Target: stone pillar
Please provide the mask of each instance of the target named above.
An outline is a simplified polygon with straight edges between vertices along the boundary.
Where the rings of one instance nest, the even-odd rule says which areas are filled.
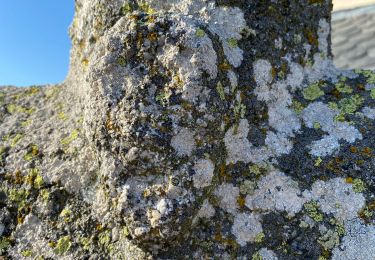
[[[96,165],[96,180],[87,187],[77,188],[75,200],[87,202],[90,209],[88,215],[99,223],[100,235],[91,230],[102,245],[89,247],[101,257],[107,253],[114,259],[157,257],[164,259],[196,258],[243,259],[328,259],[331,255],[335,259],[351,258],[357,249],[350,239],[354,236],[365,249],[374,248],[373,226],[364,224],[375,220],[370,210],[371,192],[366,191],[366,187],[374,188],[373,136],[374,91],[375,75],[367,71],[340,71],[333,66],[330,44],[330,23],[332,4],[330,0],[193,1],[189,0],[141,1],[105,0],[77,0],[75,17],[70,30],[73,46],[71,53],[71,66],[64,90],[75,97],[83,112],[83,133],[93,154],[91,161]],[[356,233],[346,237],[344,230],[364,229],[366,235]],[[359,252],[360,259],[369,259],[366,252]],[[91,193],[79,195],[87,188]],[[124,236],[118,236],[118,230],[123,230]]]

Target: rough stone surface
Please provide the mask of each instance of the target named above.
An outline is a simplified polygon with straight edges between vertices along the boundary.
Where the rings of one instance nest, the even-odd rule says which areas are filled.
[[[59,85],[22,88],[8,86],[0,88],[0,255],[12,259],[317,259],[353,259],[366,260],[373,258],[375,213],[375,149],[374,129],[375,74],[368,70],[343,71],[333,66],[330,33],[331,2],[306,0],[296,1],[215,1],[169,0],[165,1],[77,0],[75,17],[70,29],[72,43],[70,71],[65,81]]]

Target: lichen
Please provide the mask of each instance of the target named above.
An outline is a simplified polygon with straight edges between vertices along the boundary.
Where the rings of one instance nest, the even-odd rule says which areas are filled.
[[[69,236],[65,236],[63,237],[62,237],[58,240],[54,249],[55,254],[59,255],[63,255],[68,252],[72,245],[71,241]]]
[[[67,146],[69,145],[75,140],[78,138],[79,131],[76,128],[70,135],[62,140],[61,139],[61,143],[63,146]]]
[[[303,95],[306,100],[313,101],[324,95],[324,91],[322,89],[321,91],[320,83],[318,82],[313,84],[312,84],[308,87],[303,90]]]
[[[353,187],[353,191],[359,193],[361,193],[366,190],[366,186],[364,182],[360,179],[354,179],[352,182]]]
[[[9,239],[5,237],[0,237],[0,255],[4,254],[6,251],[8,247],[10,247],[11,244]]]

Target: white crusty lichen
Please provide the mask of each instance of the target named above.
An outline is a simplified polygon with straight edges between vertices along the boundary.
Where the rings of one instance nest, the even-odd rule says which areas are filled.
[[[194,135],[194,132],[187,128],[182,128],[176,135],[172,137],[171,141],[171,145],[175,150],[179,156],[190,156],[195,148],[196,147]]]
[[[237,212],[238,206],[237,200],[240,194],[240,189],[232,184],[228,183],[224,183],[217,187],[214,193],[214,194],[219,200],[219,207],[228,212],[233,214]]]
[[[281,134],[275,134],[274,132],[270,131],[269,131],[266,138],[265,143],[272,152],[277,156],[279,156],[283,154],[289,154],[293,147],[293,144],[290,139],[289,139],[285,137]]]
[[[207,159],[199,159],[195,164],[193,168],[195,172],[193,176],[193,181],[194,187],[200,189],[208,186],[211,185],[213,174],[215,167],[212,161]]]
[[[232,233],[236,238],[237,243],[241,245],[241,246],[245,246],[248,242],[254,242],[256,239],[257,235],[263,232],[262,226],[260,220],[260,216],[252,213],[241,213],[237,215],[236,214],[234,221],[231,231],[232,231]]]
[[[193,221],[193,224],[195,224],[199,219],[204,218],[208,219],[212,218],[215,214],[215,209],[209,202],[207,198],[206,200],[204,200],[198,212]]]
[[[250,195],[246,196],[245,204],[249,209],[254,210],[259,210],[267,212],[270,211],[276,211],[285,212],[291,215],[298,213],[302,208],[307,199],[302,196],[302,193],[298,186],[298,183],[294,181],[283,173],[278,171],[273,171],[265,176],[261,178],[257,184],[258,188]]]
[[[258,59],[260,60],[255,61],[253,65],[253,68],[254,78],[258,86],[259,91],[255,91],[259,99],[266,101],[268,98],[261,96],[262,94],[261,88],[268,88],[268,84],[270,84],[271,83],[273,79],[272,74],[272,66],[269,61],[262,59]]]
[[[278,260],[278,258],[274,252],[273,251],[266,248],[261,248],[258,252],[261,257],[263,257],[260,259],[265,260]]]
[[[23,253],[28,250],[30,257],[35,258],[39,255],[43,255],[44,257],[49,258],[55,259],[59,256],[56,256],[52,248],[47,246],[49,241],[45,238],[47,231],[42,221],[36,216],[32,214],[28,214],[25,218],[23,223],[18,226],[15,232],[14,236],[18,243],[8,251],[12,259],[23,259]],[[69,250],[66,250],[65,254]]]
[[[231,163],[235,163],[241,161],[247,163],[251,162],[255,163],[259,163],[269,158],[271,153],[266,147],[254,147],[250,142],[247,137],[249,130],[249,125],[248,120],[242,119],[237,126],[231,127],[226,133],[224,139],[225,144],[227,152],[227,164]]]
[[[310,104],[307,108],[303,110],[302,115],[304,121],[306,126],[310,128],[314,128],[314,125],[319,124],[321,128],[321,130],[327,133],[321,140],[314,141],[310,147],[310,153],[315,156],[320,157],[330,155],[336,150],[340,147],[339,141],[344,140],[349,143],[353,143],[357,140],[363,139],[361,133],[353,126],[346,122],[341,122],[334,119],[340,113],[339,111],[330,109],[328,105],[321,102],[315,102]]]
[[[352,259],[361,260],[365,260],[374,259],[375,251],[375,228],[373,225],[369,226],[364,224],[360,219],[356,218],[349,221],[347,221],[345,225],[346,235],[343,237],[341,245],[337,246],[332,252],[332,260],[354,260]]]
[[[207,73],[210,79],[216,79],[218,71],[217,66],[217,55],[211,40],[203,30],[196,26],[194,20],[187,18],[181,18],[177,20],[173,29],[173,33],[183,32],[183,37],[181,40],[184,48],[177,47],[175,44],[166,43],[157,55],[158,60],[169,70],[174,72],[174,78],[178,78],[179,83],[182,84],[182,97],[190,102],[194,102],[201,93],[203,88],[201,80],[203,73]],[[203,34],[197,34],[200,30]]]
[[[218,7],[208,11],[207,14],[207,20],[210,31],[215,34],[220,38],[226,58],[231,65],[238,68],[241,64],[243,59],[243,50],[238,47],[238,42],[242,37],[241,33],[246,26],[246,22],[244,18],[244,13],[240,8],[236,7]]]
[[[322,212],[329,214],[333,214],[336,219],[343,221],[349,220],[357,217],[358,213],[365,205],[365,197],[360,193],[356,193],[353,189],[353,185],[345,182],[347,181],[343,178],[335,178],[325,182],[323,181],[318,181],[313,184],[311,189],[310,194],[304,193],[306,198],[310,197],[317,202]]]
[[[362,110],[362,114],[363,112],[364,116],[368,118],[368,119],[375,120],[375,108],[365,107]]]

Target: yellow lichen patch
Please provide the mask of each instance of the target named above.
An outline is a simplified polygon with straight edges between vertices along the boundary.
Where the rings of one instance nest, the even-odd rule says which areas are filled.
[[[32,120],[26,120],[22,122],[21,121],[21,126],[24,127],[25,127],[29,126],[32,122]]]
[[[15,135],[11,140],[10,146],[12,147],[16,146],[19,141],[23,138],[23,135],[18,133],[18,134]]]
[[[315,161],[314,165],[315,167],[319,167],[323,161],[321,158],[322,157],[318,157]]]
[[[68,118],[64,112],[60,112],[59,114],[58,112],[58,119],[63,120],[61,121],[66,121]]]
[[[196,36],[199,37],[204,37],[205,35],[205,31],[204,30],[199,28],[199,29],[196,30]]]
[[[61,144],[65,146],[67,146],[71,143],[78,138],[79,131],[76,128],[68,137],[63,139],[62,141],[61,139]]]
[[[29,174],[26,177],[26,183],[27,183],[34,188],[39,190],[43,185],[44,183],[42,176],[39,173],[39,169],[35,168],[33,168],[29,170]]]
[[[8,112],[8,113],[12,114],[19,113],[25,113],[29,115],[33,113],[36,110],[33,108],[25,108],[25,107],[14,104],[9,104],[6,108]]]
[[[29,151],[25,154],[24,158],[26,161],[30,161],[39,155],[39,150],[37,145],[33,144],[32,144],[28,150]]]

